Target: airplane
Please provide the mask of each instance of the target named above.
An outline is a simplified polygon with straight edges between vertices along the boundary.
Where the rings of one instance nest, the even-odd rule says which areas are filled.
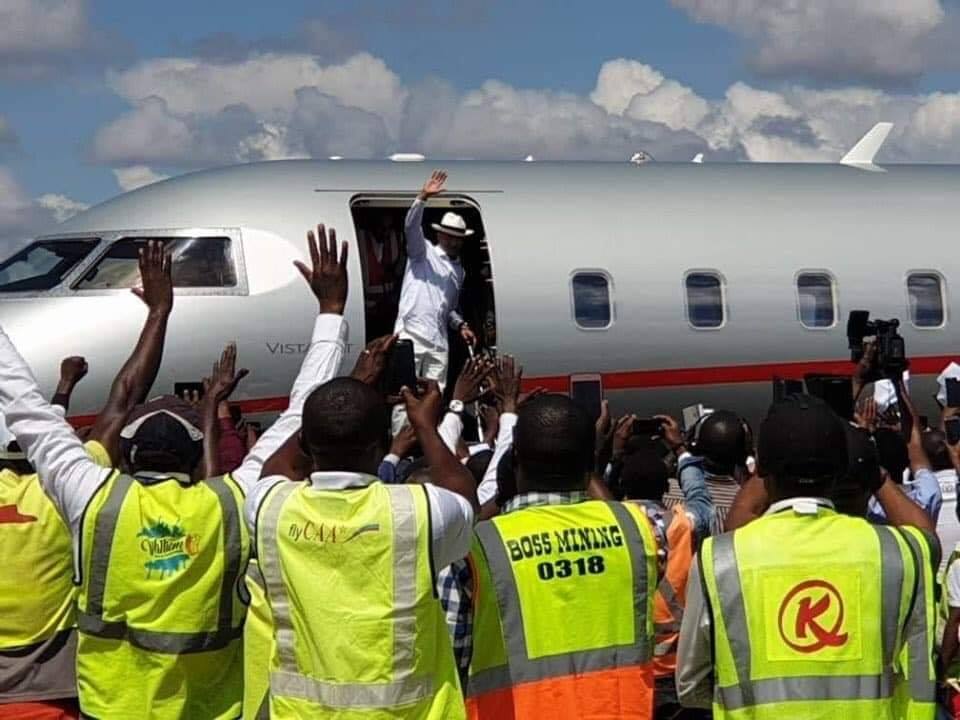
[[[425,227],[450,208],[462,214],[477,233],[465,249],[464,312],[487,349],[515,354],[524,364],[526,384],[566,393],[581,382],[606,395],[616,411],[675,413],[685,406],[729,407],[756,421],[771,402],[771,378],[851,371],[845,328],[849,310],[869,309],[876,318],[899,318],[912,362],[913,394],[933,418],[934,375],[960,353],[950,322],[960,309],[950,289],[960,281],[960,267],[949,252],[960,209],[954,196],[960,179],[957,167],[896,165],[881,171],[872,160],[890,127],[878,125],[837,165],[798,165],[697,163],[446,162],[450,189],[428,205]],[[127,193],[75,216],[0,264],[0,321],[49,392],[54,388],[61,356],[85,355],[91,372],[77,390],[71,410],[77,425],[90,422],[142,326],[144,309],[128,288],[137,283],[136,250],[145,238],[169,238],[175,259],[176,302],[155,393],[200,381],[226,342],[236,341],[241,364],[253,370],[238,390],[237,401],[247,415],[280,411],[307,344],[316,306],[292,262],[305,257],[305,231],[322,221],[351,244],[348,369],[367,340],[391,331],[402,268],[402,218],[430,169],[422,155],[404,154],[385,162],[292,160],[240,165],[182,175]],[[396,256],[385,285],[366,284],[377,252]],[[452,367],[462,361],[466,348],[454,341]]]

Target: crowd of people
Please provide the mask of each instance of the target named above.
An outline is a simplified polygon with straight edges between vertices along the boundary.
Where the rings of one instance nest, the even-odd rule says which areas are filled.
[[[423,205],[444,189],[445,173],[433,174],[406,217],[408,256],[395,332],[368,344],[348,374],[340,374],[347,343],[348,247],[322,225],[308,235],[309,263],[297,266],[319,306],[310,343],[284,412],[265,430],[239,422],[229,400],[245,375],[233,344],[226,347],[195,397],[151,396],[175,302],[168,251],[156,240],[141,249],[139,297],[147,308],[143,330],[93,426],[76,430],[66,420],[71,392],[88,371],[82,357],[63,360],[57,393],[47,401],[11,339],[0,334],[0,542],[6,571],[0,581],[0,718],[362,718],[487,719],[890,718],[960,717],[960,552],[953,552],[942,577],[936,525],[942,500],[938,475],[957,479],[960,451],[939,428],[926,428],[897,377],[898,412],[879,414],[870,400],[859,401],[852,423],[810,394],[791,395],[772,406],[756,433],[735,411],[716,410],[685,429],[670,415],[656,416],[655,429],[632,414],[614,419],[605,401],[598,421],[571,398],[527,387],[514,357],[479,354],[464,365],[444,398],[448,336],[471,345],[477,339],[456,311],[464,275],[457,256],[471,232],[454,212],[435,225],[437,246],[424,238]],[[412,340],[419,380],[394,398],[379,383],[398,339]],[[870,351],[852,372],[858,397],[873,369]],[[483,440],[468,441],[464,426],[479,426]]]

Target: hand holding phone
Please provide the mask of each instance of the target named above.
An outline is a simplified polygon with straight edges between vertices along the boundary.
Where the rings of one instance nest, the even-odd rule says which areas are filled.
[[[401,388],[406,387],[415,393],[417,389],[417,380],[413,342],[409,339],[401,339],[396,341],[389,352],[385,370],[381,378],[381,390],[385,396],[399,396]]]
[[[960,443],[960,417],[951,417],[945,420],[945,427],[948,445],[954,446]]]
[[[655,418],[643,418],[634,420],[633,429],[633,434],[638,436],[651,437],[659,437],[662,433],[663,429],[663,425],[662,421]]]

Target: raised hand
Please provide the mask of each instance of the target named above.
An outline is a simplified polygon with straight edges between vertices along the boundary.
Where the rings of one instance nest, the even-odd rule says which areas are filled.
[[[240,381],[250,372],[245,369],[236,370],[236,361],[237,351],[235,343],[230,343],[225,348],[219,361],[213,364],[211,375],[203,380],[204,393],[204,401],[218,404],[228,399]]]
[[[376,385],[386,367],[388,355],[398,338],[398,335],[388,335],[376,339],[369,343],[359,356],[350,377],[369,385]]]
[[[61,363],[60,376],[60,384],[67,385],[71,388],[80,382],[88,373],[88,365],[84,357],[72,356],[63,359]]]
[[[452,398],[467,403],[474,402],[481,394],[481,385],[494,368],[493,362],[484,356],[478,356],[466,362],[454,386]]]
[[[141,287],[130,289],[134,294],[144,302],[151,311],[169,314],[172,309],[173,300],[172,259],[163,242],[158,240],[149,240],[145,246],[139,249],[139,268],[141,280]]]
[[[661,423],[663,438],[666,443],[674,453],[678,454],[683,448],[685,444],[684,438],[679,423],[672,416],[666,415],[655,415],[654,419],[659,420]]]
[[[460,336],[467,345],[471,347],[475,347],[477,342],[477,337],[467,323],[463,323],[460,329]]]
[[[346,241],[340,245],[339,257],[335,229],[329,228],[329,239],[325,225],[321,224],[317,226],[317,235],[308,230],[307,239],[312,268],[308,268],[304,263],[295,260],[295,265],[308,284],[319,303],[321,313],[343,315],[348,292],[348,274],[347,269],[348,247]]]
[[[445,182],[447,178],[447,173],[442,170],[435,170],[424,185],[419,195],[420,200],[427,200],[441,193],[444,189]]]
[[[413,390],[406,387],[402,388],[401,393],[406,409],[408,420],[418,435],[425,432],[436,432],[437,422],[442,402],[442,395],[437,382],[432,380],[418,380],[419,395],[415,394]]]
[[[497,397],[504,413],[516,413],[518,409],[522,383],[522,367],[518,367],[513,356],[505,355],[499,359],[497,369]]]

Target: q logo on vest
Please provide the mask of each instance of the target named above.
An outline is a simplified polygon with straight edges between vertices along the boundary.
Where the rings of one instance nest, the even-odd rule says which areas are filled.
[[[794,586],[785,596],[780,606],[778,617],[778,624],[781,637],[786,644],[795,651],[807,654],[817,652],[826,648],[835,648],[844,646],[849,638],[848,633],[842,631],[844,619],[844,600],[835,586],[823,580],[809,580]]]

